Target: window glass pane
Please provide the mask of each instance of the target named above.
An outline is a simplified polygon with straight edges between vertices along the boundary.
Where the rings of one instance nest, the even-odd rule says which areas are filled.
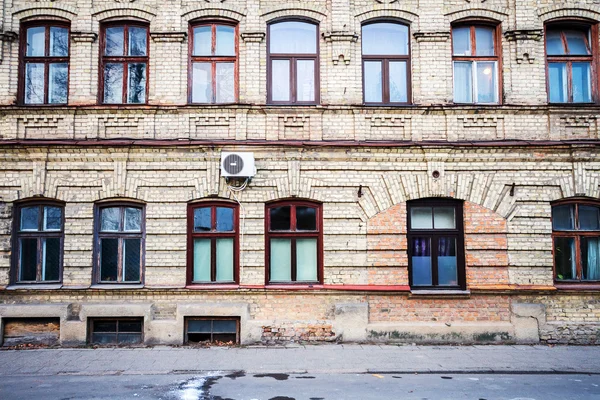
[[[568,101],[567,90],[567,72],[566,63],[548,63],[549,75],[548,79],[549,87],[549,95],[551,103],[560,103]]]
[[[411,207],[411,229],[433,229],[432,212],[432,207]]]
[[[234,239],[231,238],[216,239],[216,281],[221,282],[234,282]]]
[[[438,239],[438,284],[441,286],[447,285],[454,286],[458,285],[457,265],[456,244],[456,238],[442,237]]]
[[[141,226],[142,210],[139,208],[133,208],[129,207],[125,209],[125,231],[141,231]]]
[[[194,239],[194,259],[193,282],[211,282],[211,239]]]
[[[193,63],[192,80],[192,102],[197,103],[211,103],[213,98],[212,83],[212,70],[211,63]]]
[[[128,51],[130,56],[145,56],[147,52],[147,29],[142,27],[129,27],[129,36]]]
[[[119,104],[123,102],[123,64],[111,63],[107,63],[104,67],[104,103],[111,104]]]
[[[93,343],[102,344],[111,344],[116,343],[117,339],[117,334],[115,333],[94,333],[93,336],[92,341]]]
[[[105,55],[110,56],[124,56],[124,27],[110,27],[106,28],[105,39],[106,42],[105,47]]]
[[[582,280],[600,280],[600,237],[581,237],[581,251],[582,273]]]
[[[194,209],[194,232],[204,232],[212,230],[211,213],[211,207],[203,207]]]
[[[572,80],[573,102],[592,102],[591,93],[591,79],[590,77],[591,73],[590,62],[572,62]]]
[[[316,231],[317,229],[316,212],[316,208],[301,206],[297,206],[296,209],[296,229],[301,230]]]
[[[42,240],[42,280],[47,281],[59,281],[60,256],[60,238],[47,238]]]
[[[221,26],[217,25],[216,30],[216,48],[215,55],[222,56],[235,56],[235,28],[230,26]]]
[[[140,273],[141,259],[141,239],[137,238],[138,239],[124,239],[123,258],[124,258],[123,262],[124,266],[123,271],[123,281],[130,282],[137,282],[141,281]]]
[[[129,69],[128,74],[128,104],[134,104],[145,103],[146,87],[146,63],[132,63],[127,65]]]
[[[211,26],[202,26],[193,28],[193,45],[193,56],[207,56],[212,55],[212,35]]]
[[[68,85],[68,64],[64,63],[51,63],[49,66],[48,99],[48,103],[53,104],[62,104],[67,103]]]
[[[406,62],[389,62],[389,80],[390,102],[398,102],[405,103],[408,101],[407,94],[407,77]]]
[[[296,264],[297,272],[296,281],[317,281],[317,238],[307,238],[305,239],[296,239]]]
[[[365,102],[382,102],[382,65],[381,61],[364,61],[364,90]]]
[[[291,281],[291,241],[288,239],[270,239],[270,282],[287,282]]]
[[[600,207],[579,205],[579,230],[600,230]]]
[[[19,254],[20,266],[19,281],[35,281],[37,278],[37,239],[20,239]]]
[[[432,285],[431,251],[430,238],[413,238],[412,241],[412,284],[415,286]]]
[[[315,100],[315,77],[314,60],[297,60],[297,98],[296,100],[300,102],[307,102]]]
[[[289,21],[287,22],[276,23],[270,25],[270,53],[299,54],[316,54],[317,30],[317,26],[313,24],[296,21]]]
[[[214,320],[213,323],[213,333],[236,333],[237,331],[237,326],[236,321],[230,320]]]
[[[476,46],[476,50],[477,56],[491,56],[495,55],[494,46],[494,28],[488,27],[475,27]]]
[[[473,103],[472,93],[473,95],[472,82],[472,62],[454,62],[454,102],[459,103]]]
[[[50,56],[68,56],[69,45],[68,34],[68,29],[60,27],[50,27]]]
[[[471,52],[470,27],[458,27],[452,29],[453,55],[460,56],[470,56]]]
[[[235,101],[234,76],[234,63],[216,63],[216,103],[231,103]]]
[[[129,333],[125,334],[118,334],[118,339],[117,343],[120,344],[132,344],[141,343],[141,333]]]
[[[120,231],[120,207],[110,207],[101,209],[101,231]]]
[[[392,23],[376,23],[362,26],[362,51],[364,55],[408,55],[408,26]]]
[[[216,207],[216,231],[234,231],[234,211],[232,208],[224,207]]]
[[[272,92],[272,101],[290,101],[290,60],[272,60],[272,66],[271,70],[272,78],[271,88]]]
[[[564,31],[567,41],[568,50],[570,55],[590,55],[589,46],[588,48],[586,37],[587,37],[587,33],[580,31]]]
[[[497,86],[496,79],[496,62],[477,62],[477,101],[481,103],[493,103],[497,101],[496,96],[496,90]]]
[[[456,229],[455,216],[455,207],[434,207],[434,229]]]
[[[132,333],[141,333],[142,331],[142,322],[137,320],[133,321],[125,320],[121,320],[119,321],[118,322],[118,326],[119,332]]]
[[[104,238],[100,240],[100,281],[111,281],[116,282],[118,275],[118,239],[114,238]]]
[[[208,333],[212,332],[212,321],[208,320],[189,320],[188,323],[188,332],[191,333]]]
[[[32,207],[25,207],[21,208],[21,216],[20,231],[37,231],[39,228],[39,210],[40,210],[38,206],[34,206]]]
[[[27,44],[26,55],[36,57],[36,56],[41,57],[45,56],[45,27],[33,27],[27,29]]]
[[[284,206],[282,207],[275,207],[269,209],[270,217],[270,231],[285,230],[291,230],[291,206]]]
[[[576,279],[575,245],[575,238],[554,237],[554,254],[557,278],[559,280],[565,280]]]
[[[552,207],[552,222],[554,230],[574,230],[574,222],[575,218],[574,207],[573,205],[562,205]]]
[[[59,207],[44,206],[44,217],[43,230],[48,231],[61,230],[62,224],[62,209]]]
[[[45,79],[44,74],[45,68],[44,64],[38,63],[26,63],[25,80],[25,104],[44,104],[44,91]]]
[[[548,55],[564,55],[566,54],[560,31],[548,30],[546,34],[546,51]]]
[[[94,321],[94,332],[101,333],[110,333],[117,332],[117,322],[116,320],[114,321]]]

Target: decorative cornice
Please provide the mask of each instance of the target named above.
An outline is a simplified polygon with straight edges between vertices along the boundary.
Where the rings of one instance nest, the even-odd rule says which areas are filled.
[[[15,32],[9,31],[5,32],[0,32],[0,41],[5,42],[10,42],[15,41],[18,36]]]
[[[178,42],[180,43],[184,41],[187,36],[187,32],[150,32],[150,36],[154,42]]]
[[[507,31],[503,34],[508,41],[527,40],[531,40],[538,41],[542,39],[543,35],[543,29],[530,29],[528,30],[519,30]]]
[[[241,37],[244,42],[250,42],[259,43],[263,41],[265,37],[265,33],[264,32],[256,31],[249,31],[241,33]]]
[[[355,32],[343,31],[330,31],[322,33],[324,40],[331,45],[332,51],[331,50],[332,61],[334,65],[338,65],[341,59],[345,63],[343,64],[349,65],[351,60],[352,50],[352,45],[357,42],[358,36]]]
[[[326,42],[349,42],[353,43],[358,40],[358,36],[355,32],[335,31],[329,31],[322,34],[323,37]]]
[[[449,40],[450,36],[450,31],[439,31],[437,32],[413,32],[413,36],[417,42],[445,42]]]
[[[73,42],[80,43],[92,43],[97,39],[98,35],[98,34],[94,32],[72,31],[71,34],[71,39]]]

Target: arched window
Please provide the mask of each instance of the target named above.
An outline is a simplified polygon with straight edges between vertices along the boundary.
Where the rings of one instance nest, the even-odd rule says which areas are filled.
[[[143,282],[144,251],[145,245],[145,207],[139,203],[121,202],[96,204],[95,215],[95,230],[96,234],[94,259],[95,267],[95,283],[127,283],[138,284]]]
[[[500,103],[499,93],[501,86],[501,70],[500,66],[501,42],[500,30],[499,26],[480,23],[460,23],[452,27],[453,80],[454,98],[454,103]]]
[[[66,104],[68,100],[69,62],[70,49],[69,44],[69,24],[61,21],[49,21],[45,22],[33,21],[28,23],[24,23],[21,28],[20,53],[20,61],[19,98],[21,103],[26,105],[45,104]]]
[[[409,27],[402,24],[390,22],[376,22],[362,26],[362,54],[364,103],[369,104],[405,104],[410,103],[410,63]]]
[[[15,204],[13,231],[14,235],[13,267],[13,283],[45,283],[60,282],[62,278],[63,248],[64,242],[64,203],[50,200],[33,200]]]
[[[594,101],[597,82],[594,71],[597,62],[598,34],[598,26],[577,22],[554,22],[546,25],[546,52],[548,99],[550,103],[589,103]]]
[[[265,220],[266,226],[266,237],[267,283],[322,283],[323,279],[322,266],[323,239],[322,224],[322,205],[311,201],[291,200],[286,200],[267,204]]]
[[[319,100],[319,66],[318,25],[304,21],[284,21],[269,24],[268,29],[268,102],[274,104],[316,104]]]
[[[237,73],[238,68],[237,57],[238,41],[237,26],[222,22],[195,22],[190,25],[189,72],[189,103],[234,103],[237,99]]]
[[[554,276],[556,281],[567,282],[579,282],[600,281],[600,202],[592,199],[579,199],[556,202],[552,208],[552,216],[554,264],[555,268]]]
[[[188,284],[235,283],[239,282],[239,226],[238,205],[224,201],[212,201],[188,204],[188,261],[187,278]]]
[[[466,289],[463,219],[463,202],[451,199],[421,199],[409,201],[407,205],[409,276],[410,286],[414,289]]]

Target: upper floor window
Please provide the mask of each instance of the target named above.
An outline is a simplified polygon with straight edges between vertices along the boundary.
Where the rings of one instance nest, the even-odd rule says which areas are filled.
[[[471,24],[467,25],[459,25],[452,28],[453,79],[454,97],[454,103],[499,103],[499,97],[499,58],[500,49],[499,28],[486,25]]]
[[[237,27],[221,23],[199,23],[190,26],[190,74],[189,97],[191,103],[232,103],[236,102],[237,84]]]
[[[231,283],[238,282],[238,230],[238,205],[225,202],[203,202],[188,205],[188,283],[194,284],[201,283]]]
[[[144,208],[137,204],[116,204],[105,204],[96,207],[96,238],[94,259],[96,268],[95,275],[97,283],[141,283],[142,279],[145,230],[145,221]]]
[[[69,51],[69,28],[67,24],[56,21],[41,23],[37,22],[23,25],[21,36],[20,65],[21,65],[19,98],[21,102],[28,105],[41,104],[66,104],[68,97]]]
[[[409,103],[410,93],[410,78],[409,27],[403,24],[384,22],[386,23],[371,23],[362,27],[362,50],[364,102],[368,104],[404,104]]]
[[[593,91],[595,87],[594,70],[596,53],[593,37],[597,43],[598,34],[597,25],[591,26],[572,24],[551,24],[546,27],[546,52],[548,97],[550,103],[589,103],[593,101]]]
[[[147,103],[148,81],[148,27],[137,23],[112,23],[104,25],[102,29],[100,46],[101,50],[100,98],[104,104],[143,104]]]
[[[15,206],[14,231],[14,261],[13,282],[18,283],[44,283],[61,281],[62,269],[64,230],[63,205],[57,202],[46,201],[44,202],[27,202]]]
[[[581,200],[582,201],[562,202],[552,207],[552,219],[554,252],[555,280],[577,282],[600,281],[600,202]]]
[[[463,209],[462,202],[456,200],[434,199],[408,201],[408,236],[409,279],[412,289],[423,289],[462,289],[466,289],[463,219]]]
[[[307,201],[281,201],[266,205],[266,256],[268,268],[267,275],[267,283],[299,283],[306,282],[311,283],[322,282],[322,208],[320,204]]]
[[[319,92],[318,26],[313,23],[298,21],[285,21],[270,24],[268,28],[268,102],[275,104],[314,104],[318,102]]]

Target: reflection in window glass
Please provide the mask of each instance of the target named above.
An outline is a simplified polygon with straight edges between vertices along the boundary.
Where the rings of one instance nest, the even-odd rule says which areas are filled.
[[[20,231],[37,231],[39,228],[39,212],[40,210],[38,206],[34,206],[32,207],[25,207],[21,208],[21,218]]]
[[[215,55],[220,56],[235,56],[235,36],[234,38],[235,29],[234,27],[228,26],[216,25],[216,44]]]
[[[117,104],[122,102],[123,92],[123,64],[111,63],[104,64],[104,103],[109,104]]]
[[[600,230],[600,207],[580,205],[579,208],[579,230]]]
[[[577,63],[573,62],[572,65],[572,75],[573,97],[573,102],[577,103],[588,102],[592,102],[591,93],[591,70],[589,62],[583,62]]]
[[[562,55],[566,54],[565,48],[563,42],[560,31],[556,31],[548,30],[546,36],[546,50],[548,55]]]
[[[495,62],[477,62],[477,101],[480,103],[493,103],[497,101],[496,96],[496,89],[497,85],[496,78],[496,67]]]
[[[297,230],[317,230],[316,219],[316,209],[311,207],[297,206],[296,209],[296,221],[297,219],[296,226]]]
[[[272,78],[272,101],[290,101],[290,60],[272,60],[272,68],[271,72]]]
[[[234,209],[227,207],[216,207],[216,225],[217,223],[216,230],[219,231],[234,231]]]
[[[197,103],[210,103],[213,97],[212,90],[212,72],[210,63],[193,63],[193,77],[192,102]]]
[[[494,46],[494,35],[495,29],[490,27],[476,27],[475,30],[476,46],[476,50],[477,56],[491,56],[495,55]]]
[[[455,211],[454,207],[434,207],[434,229],[456,229],[455,216]]]
[[[282,207],[278,207],[270,208],[270,230],[291,230],[291,208],[288,206],[284,206]]]
[[[459,103],[473,103],[472,72],[472,62],[454,62],[454,102]]]
[[[564,237],[554,237],[554,254],[557,278],[560,280],[565,280],[576,279],[577,275],[576,273],[575,252],[575,242],[574,238]]]
[[[40,63],[27,63],[25,73],[25,104],[44,104],[44,92],[45,78],[44,74],[45,68],[44,64]]]
[[[105,31],[105,50],[104,54],[107,56],[124,56],[124,27],[108,27]]]
[[[566,63],[548,63],[549,73],[549,80],[550,102],[566,102],[568,98],[567,89],[567,74]]]
[[[471,52],[470,27],[457,27],[452,29],[453,47],[453,54],[457,56],[470,56]]]
[[[146,85],[146,63],[132,63],[128,65],[129,69],[128,74],[129,79],[128,92],[128,103],[132,104],[136,104],[145,103]]]
[[[101,211],[101,231],[120,231],[120,207],[111,207],[109,208],[103,208]]]
[[[50,44],[49,42],[50,50],[50,56],[63,57],[68,56],[69,50],[68,29],[60,27],[50,27]]]
[[[407,79],[406,62],[391,62],[390,60],[389,64],[389,80],[390,102],[394,102],[405,103],[408,101],[407,86]]]
[[[205,231],[210,231],[212,228],[211,211],[211,207],[203,207],[194,209],[194,231],[198,232]]]
[[[231,103],[235,101],[234,84],[234,63],[216,63],[216,103]]]
[[[67,103],[68,65],[65,63],[53,63],[49,65],[48,99],[48,103],[53,104]]]
[[[127,207],[125,210],[125,231],[141,231],[142,210],[138,208]]]
[[[211,26],[200,26],[193,29],[194,40],[193,51],[193,56],[208,56],[212,54],[212,33]]]
[[[43,229],[47,231],[54,230],[61,230],[62,222],[62,209],[58,207],[46,206],[44,209],[44,220]]]
[[[364,61],[364,90],[365,102],[382,102],[383,100],[382,95],[383,91],[382,86],[382,65],[381,61]]]
[[[129,35],[128,52],[130,56],[145,56],[147,49],[147,29],[140,27],[129,27]]]
[[[34,27],[27,29],[27,46],[26,55],[32,57],[43,57],[45,54],[45,27]]]
[[[284,22],[276,23],[270,25],[270,53],[274,54],[278,53],[283,54],[316,54],[316,48],[317,38],[316,34],[317,26],[309,23],[296,21],[288,21]]]
[[[315,77],[314,60],[297,60],[296,69],[297,67],[297,75],[296,79],[297,85],[296,91],[297,95],[297,101],[302,102],[310,102],[315,100],[315,83],[314,79]]]
[[[590,55],[587,39],[587,34],[583,32],[579,31],[565,31],[564,33],[567,41],[568,51],[570,55]]]
[[[552,209],[552,218],[553,230],[573,230],[575,226],[574,224],[575,218],[575,207],[572,205],[562,205],[560,206],[554,206]]]
[[[412,238],[412,284],[415,286],[427,286],[432,285],[431,250],[431,243],[429,238],[422,237]]]
[[[432,207],[411,207],[411,229],[433,229],[432,214]]]
[[[394,23],[375,23],[362,26],[362,49],[363,55],[408,55],[408,26]]]

